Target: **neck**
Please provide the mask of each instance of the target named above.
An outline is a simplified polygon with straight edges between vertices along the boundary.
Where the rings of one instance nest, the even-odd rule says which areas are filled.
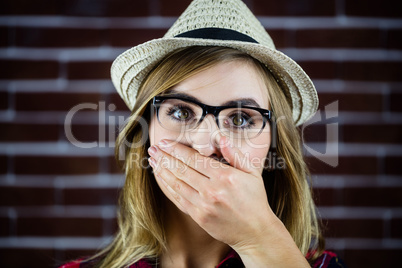
[[[189,216],[180,211],[174,204],[167,200],[165,226],[168,247],[167,251],[162,254],[161,259],[161,265],[163,268],[176,267],[216,267],[223,259],[230,250],[229,246],[213,238],[206,232]]]

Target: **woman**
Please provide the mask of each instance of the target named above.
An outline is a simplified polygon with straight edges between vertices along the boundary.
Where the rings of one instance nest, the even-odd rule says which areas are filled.
[[[115,87],[132,111],[132,115],[117,139],[117,156],[123,163],[127,179],[120,197],[119,231],[111,244],[97,255],[87,260],[70,263],[63,267],[319,267],[342,267],[335,254],[325,251],[308,182],[308,171],[302,157],[300,136],[296,127],[306,121],[317,109],[318,99],[312,82],[299,66],[280,52],[276,51],[268,34],[243,3],[237,0],[215,1],[195,0],[163,38],[154,40],[128,50],[117,58],[112,67],[112,77]],[[149,158],[150,168],[145,168],[137,161],[145,157]]]

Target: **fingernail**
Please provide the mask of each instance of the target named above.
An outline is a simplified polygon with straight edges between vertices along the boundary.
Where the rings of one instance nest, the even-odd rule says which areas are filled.
[[[151,167],[155,168],[156,167],[156,163],[155,158],[154,160],[151,156],[149,159],[148,157],[148,161],[151,166]]]
[[[154,155],[156,154],[157,150],[158,149],[154,146],[152,146],[148,149],[148,153],[153,156]]]
[[[167,142],[166,140],[163,140],[159,141],[158,145],[162,147],[166,147],[168,143]]]

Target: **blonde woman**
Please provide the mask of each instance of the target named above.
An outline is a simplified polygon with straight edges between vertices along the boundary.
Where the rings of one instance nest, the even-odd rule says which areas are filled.
[[[158,267],[168,268],[177,267],[344,267],[334,253],[324,251],[324,240],[321,234],[308,180],[308,171],[303,159],[300,136],[296,127],[313,115],[318,105],[317,95],[311,80],[295,62],[276,50],[268,34],[243,3],[237,0],[195,0],[163,38],[154,40],[128,50],[117,58],[112,67],[112,77],[115,87],[132,111],[129,121],[121,131],[117,140],[116,157],[122,161],[126,176],[126,181],[120,197],[119,229],[112,243],[94,257],[70,263],[61,267],[139,267],[143,268]],[[144,167],[138,159],[148,158],[150,166]]]

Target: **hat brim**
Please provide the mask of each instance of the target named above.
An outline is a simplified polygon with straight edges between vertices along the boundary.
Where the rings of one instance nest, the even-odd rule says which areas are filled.
[[[318,107],[318,97],[314,86],[311,80],[301,67],[293,60],[278,50],[270,48],[260,44],[240,41],[217,40],[194,38],[161,38],[152,40],[132,48],[124,52],[116,58],[112,65],[111,70],[112,81],[116,89],[127,105],[132,110],[135,104],[136,96],[141,83],[155,65],[160,61],[168,54],[178,49],[193,46],[218,46],[234,48],[244,52],[248,54],[266,65],[276,79],[289,101],[292,108],[292,112],[293,120],[296,125],[300,125],[312,117]]]

